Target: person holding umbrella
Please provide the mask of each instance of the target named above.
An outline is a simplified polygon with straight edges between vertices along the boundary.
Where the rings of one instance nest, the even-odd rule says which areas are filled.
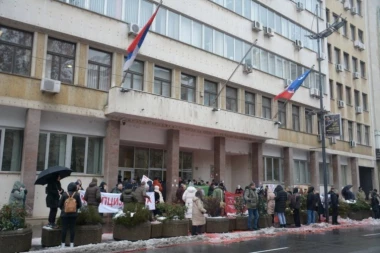
[[[58,209],[58,205],[60,197],[60,195],[64,192],[61,187],[61,183],[60,182],[61,178],[59,174],[56,174],[55,177],[52,177],[48,184],[46,188],[46,195],[47,193],[46,200],[46,204],[48,208],[50,208],[48,221],[49,223],[46,227],[55,228],[56,226],[55,222]]]

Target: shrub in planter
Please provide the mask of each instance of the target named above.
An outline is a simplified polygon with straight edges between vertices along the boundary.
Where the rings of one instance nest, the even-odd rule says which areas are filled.
[[[220,217],[220,203],[218,199],[211,197],[206,197],[204,200],[204,206],[207,211],[207,212],[211,217],[206,218],[206,232],[209,233],[225,233],[229,232],[229,219],[226,217]]]
[[[245,209],[245,204],[242,196],[237,196],[239,197],[235,197],[235,201],[234,206],[236,210],[236,215],[235,226],[235,230],[248,230],[248,218],[245,214],[246,208]]]
[[[155,206],[164,216],[157,219],[163,221],[162,230],[162,237],[168,237],[187,236],[189,229],[189,221],[185,218],[186,206],[180,204],[162,203]]]
[[[15,205],[4,205],[0,211],[0,248],[2,253],[20,252],[27,251],[31,248],[32,235],[32,231],[31,227],[26,225],[25,221],[26,213],[25,209],[19,207]]]
[[[357,220],[362,220],[371,217],[371,210],[370,212],[371,207],[368,203],[361,199],[359,199],[355,202],[357,203],[349,204],[349,206],[350,210],[348,214],[348,216],[350,219]]]
[[[114,218],[113,236],[115,240],[127,240],[131,241],[144,240],[148,240],[151,235],[151,225],[149,221],[150,212],[145,206],[138,203],[129,203],[124,206],[123,211],[118,213]]]

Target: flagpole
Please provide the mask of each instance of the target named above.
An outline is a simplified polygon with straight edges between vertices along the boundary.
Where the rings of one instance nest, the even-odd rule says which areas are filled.
[[[279,110],[277,110],[277,111],[273,118],[272,119],[272,120],[276,118],[278,116],[279,112]],[[289,101],[290,100],[286,100],[284,103],[283,108],[285,108],[287,104]]]
[[[256,39],[249,49],[243,57],[232,73],[227,80],[223,85],[217,95],[212,104],[217,102],[218,98],[220,95],[222,91],[226,86],[233,76],[239,67],[247,56],[251,51],[254,46],[256,45],[258,40]],[[219,106],[215,105],[216,108],[219,108],[217,107]]]

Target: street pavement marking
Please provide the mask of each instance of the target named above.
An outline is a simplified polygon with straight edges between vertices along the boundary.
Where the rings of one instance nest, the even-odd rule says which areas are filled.
[[[265,252],[278,251],[286,249],[288,249],[288,247],[282,247],[284,248],[279,248],[267,250],[252,252],[249,253],[261,253]]]
[[[366,237],[369,236],[373,236],[380,235],[380,233],[375,233],[377,234],[372,234],[362,235]]]

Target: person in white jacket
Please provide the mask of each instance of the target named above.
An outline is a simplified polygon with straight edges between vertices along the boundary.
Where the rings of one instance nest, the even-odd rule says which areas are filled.
[[[184,193],[182,197],[183,201],[184,201],[187,208],[187,210],[185,216],[187,218],[191,219],[192,217],[192,213],[193,199],[195,196],[196,191],[197,191],[195,187],[194,187],[192,182],[191,181],[189,185],[187,188]]]

